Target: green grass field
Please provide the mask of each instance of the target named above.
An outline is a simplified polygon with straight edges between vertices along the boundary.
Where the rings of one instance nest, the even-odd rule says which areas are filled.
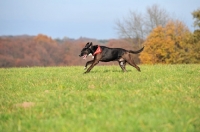
[[[0,69],[0,132],[15,132],[19,131],[26,132],[34,131],[39,132],[123,132],[146,132],[150,131],[161,132],[200,132],[200,65],[139,65],[142,72],[138,72],[134,67],[127,67],[128,73],[122,73],[119,66],[96,66],[89,74],[83,74],[83,67],[45,67]]]

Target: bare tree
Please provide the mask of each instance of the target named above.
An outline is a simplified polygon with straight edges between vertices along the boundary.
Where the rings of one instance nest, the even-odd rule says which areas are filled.
[[[128,19],[124,19],[122,23],[119,19],[116,23],[116,27],[117,25],[116,30],[117,30],[119,35],[121,36],[119,37],[125,38],[133,43],[135,38],[136,39],[139,41],[141,41],[144,37],[145,33],[144,32],[145,28],[144,23],[144,19],[141,14],[141,13],[134,12],[130,11],[130,15]]]
[[[147,32],[146,30],[147,35],[155,28],[158,26],[165,26],[170,19],[170,18],[167,11],[166,10],[159,7],[159,6],[155,4],[149,7],[147,7],[145,17],[145,24],[146,28]]]
[[[143,41],[150,32],[156,27],[160,25],[163,26],[170,20],[170,17],[165,9],[160,8],[158,5],[155,4],[151,6],[146,8],[146,13],[144,14],[136,12],[131,11],[129,12],[129,16],[128,18],[124,18],[123,21],[117,20],[116,23],[116,29],[120,37],[125,38],[135,45],[139,45],[140,46]],[[138,41],[133,41],[136,40]]]

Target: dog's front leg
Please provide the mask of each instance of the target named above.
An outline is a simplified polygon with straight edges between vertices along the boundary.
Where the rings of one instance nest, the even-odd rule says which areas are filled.
[[[99,61],[94,61],[90,67],[89,67],[85,73],[91,72],[90,71],[95,65],[99,63]]]
[[[84,69],[86,70],[88,65],[93,63],[95,61],[93,60],[86,62]]]

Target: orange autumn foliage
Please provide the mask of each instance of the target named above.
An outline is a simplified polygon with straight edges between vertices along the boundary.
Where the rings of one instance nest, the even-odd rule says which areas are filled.
[[[193,49],[194,44],[192,42],[192,35],[189,30],[182,22],[178,21],[171,21],[164,27],[159,26],[152,31],[144,43],[145,47],[144,51],[141,53],[140,58],[142,63],[145,64],[152,64],[159,63],[168,64],[187,63],[194,63],[189,59],[195,54],[193,51],[194,47]]]

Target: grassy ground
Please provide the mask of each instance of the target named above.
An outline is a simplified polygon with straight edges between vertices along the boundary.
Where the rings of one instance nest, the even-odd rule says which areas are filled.
[[[137,72],[137,70],[131,67],[127,67],[128,73],[122,73],[118,66],[97,66],[88,74],[83,74],[83,67],[50,67],[46,68],[42,67],[34,68],[18,68],[0,69],[0,131],[4,132],[27,131],[48,132],[52,131],[62,132],[85,132],[106,131],[115,132],[136,131],[181,132],[185,131],[190,132],[200,131],[200,65],[141,65],[141,72]]]

